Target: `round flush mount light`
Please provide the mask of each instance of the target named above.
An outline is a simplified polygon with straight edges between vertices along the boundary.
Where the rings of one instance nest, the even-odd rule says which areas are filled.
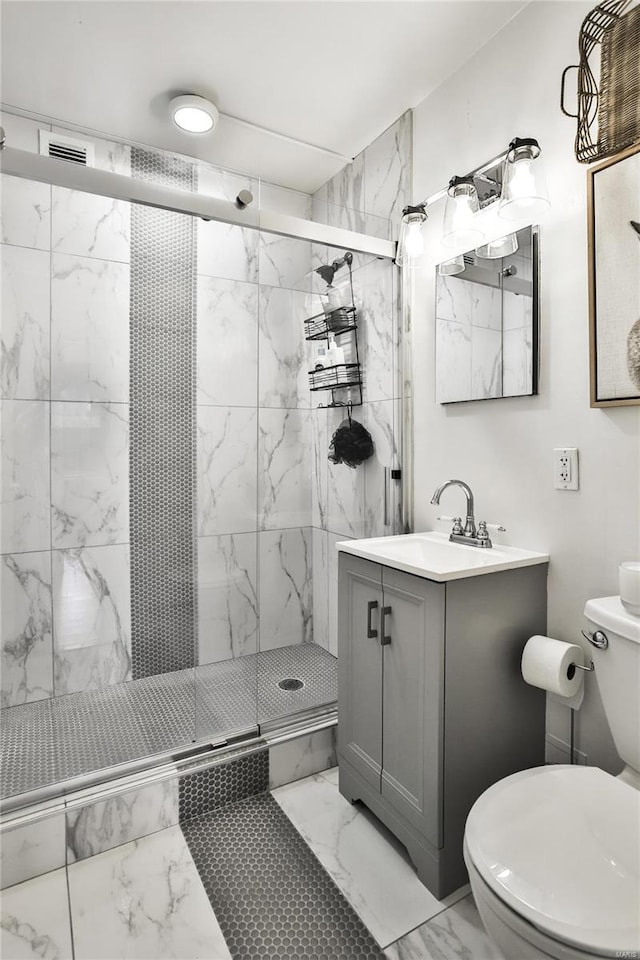
[[[213,131],[217,123],[219,115],[217,107],[212,103],[204,98],[194,95],[184,95],[172,99],[169,104],[170,115],[174,123],[180,130],[194,134],[205,134]]]

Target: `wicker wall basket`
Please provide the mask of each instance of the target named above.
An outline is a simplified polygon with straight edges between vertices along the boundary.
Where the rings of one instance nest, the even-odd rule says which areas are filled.
[[[580,64],[567,66],[562,74],[561,110],[578,121],[574,152],[579,162],[588,163],[611,156],[628,147],[640,142],[640,5],[630,0],[608,0],[592,10],[584,20],[579,35]],[[567,73],[574,69],[578,71],[578,94],[577,113],[572,113],[565,108],[565,85]],[[599,68],[595,60],[600,49],[599,86],[596,77]]]

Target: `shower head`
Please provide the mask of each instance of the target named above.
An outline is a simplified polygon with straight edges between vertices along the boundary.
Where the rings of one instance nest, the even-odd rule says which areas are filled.
[[[327,285],[331,285],[333,281],[337,268],[332,264],[330,265],[322,265],[315,270],[315,271]]]
[[[331,286],[336,273],[339,269],[345,265],[351,266],[353,259],[353,255],[350,251],[346,251],[343,257],[333,261],[330,265],[322,265],[314,270],[324,281],[327,285]]]

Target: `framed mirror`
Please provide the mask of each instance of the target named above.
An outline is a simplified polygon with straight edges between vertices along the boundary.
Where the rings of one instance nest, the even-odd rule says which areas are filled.
[[[491,243],[439,264],[436,268],[436,401],[442,404],[464,401],[534,395],[538,390],[538,227],[527,227]]]

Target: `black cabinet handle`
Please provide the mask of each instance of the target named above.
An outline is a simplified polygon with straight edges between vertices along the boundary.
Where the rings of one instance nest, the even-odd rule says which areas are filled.
[[[372,612],[378,609],[378,601],[369,601],[367,605],[367,638],[371,639],[378,637],[378,631],[372,628],[371,621]]]
[[[387,615],[391,615],[392,611],[391,606],[386,606],[382,608],[382,621],[381,628],[382,636],[380,641],[381,645],[389,645],[391,642],[391,636],[386,634],[386,619]]]

